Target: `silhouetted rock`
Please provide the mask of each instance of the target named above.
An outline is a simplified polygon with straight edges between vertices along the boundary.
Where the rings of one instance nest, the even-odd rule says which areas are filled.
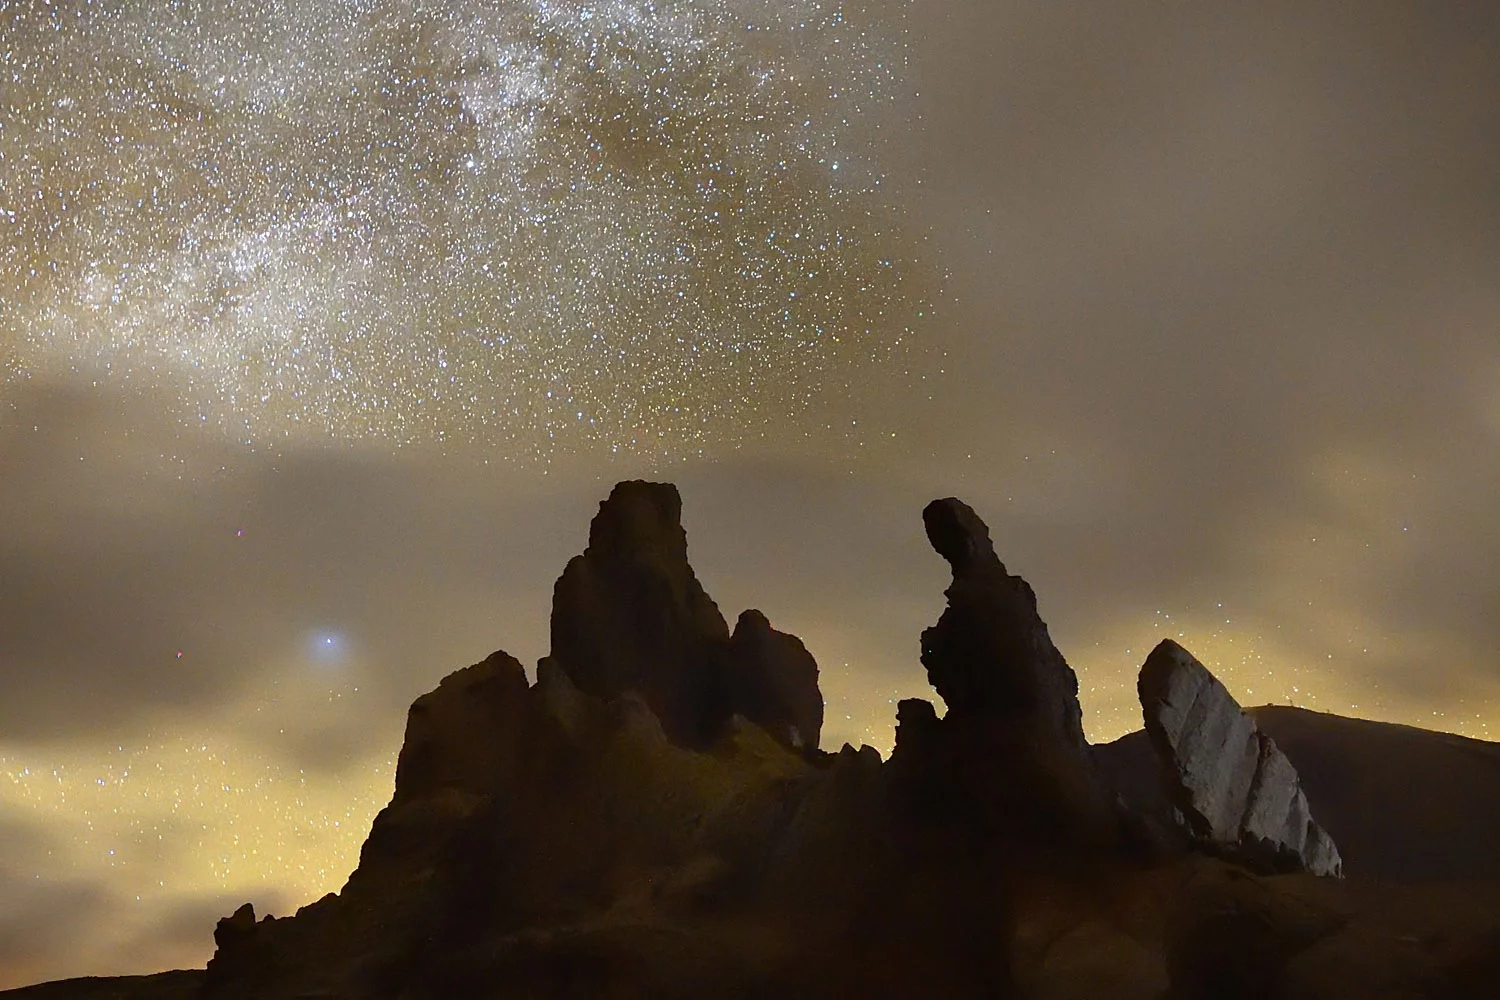
[[[1074,673],[1052,643],[1046,627],[1038,613],[1035,593],[1021,577],[1010,575],[994,552],[985,523],[963,502],[950,497],[930,503],[922,513],[929,541],[953,568],[953,582],[946,592],[948,606],[937,625],[922,632],[922,661],[932,685],[943,698],[953,719],[1003,720],[1008,724],[1037,732],[1038,736],[1079,748],[1085,745]]]
[[[763,613],[752,609],[740,614],[727,649],[724,664],[724,685],[728,709],[761,726],[778,739],[796,747],[818,745],[823,721],[824,705],[818,686],[818,667],[798,637],[774,630]]]
[[[617,484],[592,522],[587,550],[570,561],[555,587],[551,626],[552,658],[582,691],[607,699],[631,691],[645,699],[671,739],[683,746],[703,747],[712,742],[732,715],[739,714],[763,726],[785,745],[818,745],[823,709],[815,661],[796,637],[775,631],[759,611],[743,613],[732,636],[718,608],[699,583],[688,561],[686,535],[681,523],[681,499],[674,485],[631,481]]]
[[[953,497],[931,502],[922,513],[927,535],[935,550],[950,563],[954,579],[946,591],[947,606],[938,623],[921,634],[921,659],[932,685],[947,703],[948,711],[936,727],[921,718],[920,726],[937,734],[926,743],[933,762],[925,767],[932,783],[954,783],[954,790],[923,795],[930,801],[948,799],[965,810],[973,808],[1012,833],[1027,829],[1044,836],[1096,843],[1112,842],[1117,833],[1115,816],[1089,757],[1081,723],[1076,676],[1052,642],[1030,585],[1009,573],[995,553],[986,525],[970,507]],[[908,757],[910,740],[899,740],[895,758]]]
[[[1341,861],[1332,839],[1314,820],[1292,764],[1206,668],[1175,642],[1164,639],[1147,658],[1137,682],[1148,734],[1162,764],[1170,800],[1179,809],[1192,835],[1202,842],[1273,870],[1295,868],[1322,875],[1338,875]]]
[[[730,632],[718,608],[700,584],[688,562],[686,534],[680,522],[681,499],[673,485],[634,481],[617,484],[592,521],[586,552],[570,561],[555,586],[551,622],[552,657],[582,691],[605,698],[633,690],[644,698],[671,737],[686,746],[708,743],[727,714],[714,703],[720,682],[721,660]]]
[[[377,817],[347,885],[287,918],[257,920],[248,904],[220,922],[201,1000],[374,1000],[767,997],[952,997],[1333,1000],[1347,996],[1480,997],[1493,981],[1500,901],[1471,891],[1393,896],[1383,887],[1248,869],[1294,858],[1317,871],[1321,840],[1293,837],[1307,810],[1294,773],[1201,667],[1177,647],[1162,646],[1141,676],[1152,734],[1182,766],[1177,790],[1214,852],[1138,853],[1082,738],[1075,677],[1051,642],[1029,586],[1007,573],[974,511],[952,499],[924,511],[930,541],[955,570],[944,615],[923,637],[923,661],[949,710],[915,698],[899,702],[895,748],[888,762],[869,746],[826,755],[812,747],[822,723],[816,666],[800,642],[747,611],[731,636],[689,568],[674,488],[627,482],[601,506],[586,554],[572,561],[557,586],[553,648],[529,686],[520,664],[502,652],[450,676],[411,706],[392,801]],[[109,995],[62,991],[57,1000]]]
[[[149,975],[113,977],[88,977],[47,983],[11,990],[0,991],[0,996],[10,1000],[197,1000],[205,975],[203,969],[170,971]]]
[[[445,790],[471,794],[484,794],[506,781],[503,776],[522,764],[520,741],[526,736],[521,724],[528,682],[522,664],[501,650],[481,662],[445,677],[437,689],[415,700],[409,711],[405,737],[397,765],[394,804],[428,797]]]
[[[612,935],[652,935],[653,922],[714,905],[725,885],[760,884],[768,848],[795,809],[811,766],[759,727],[733,718],[703,752],[674,745],[644,700],[631,692],[606,700],[579,690],[557,663],[544,659],[530,688],[512,657],[499,653],[454,674],[412,706],[393,801],[377,817],[346,888],[287,919],[256,924],[246,908],[223,923],[204,996],[212,998],[489,996],[490,983],[509,983],[515,995],[555,996],[569,981],[564,966],[599,962],[622,946]],[[717,976],[675,968],[700,996],[714,994]],[[682,945],[711,954],[720,944],[685,927]],[[593,941],[589,922],[600,913],[613,913],[606,937]]]
[[[245,903],[230,916],[219,920],[214,932],[215,945],[221,948],[237,946],[243,941],[254,935],[256,921],[253,904]]]

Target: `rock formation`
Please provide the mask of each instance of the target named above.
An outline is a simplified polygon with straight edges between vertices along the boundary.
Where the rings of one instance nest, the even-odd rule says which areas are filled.
[[[1400,725],[1353,719],[1291,706],[1275,705],[1248,709],[1261,731],[1269,735],[1297,769],[1299,781],[1320,823],[1338,845],[1344,873],[1394,881],[1500,882],[1500,744]]]
[[[1334,870],[1338,855],[1311,821],[1294,773],[1200,665],[1166,643],[1141,672],[1150,737],[1174,764],[1175,788],[1203,849],[1147,858],[1127,848],[1121,822],[1083,737],[1075,676],[1051,641],[1029,586],[1000,563],[983,522],[959,500],[936,501],[923,513],[930,541],[954,568],[945,613],[922,637],[922,660],[947,712],[922,699],[902,699],[891,760],[870,749],[816,750],[823,713],[815,663],[800,642],[747,611],[731,633],[688,565],[675,488],[622,482],[599,508],[586,553],[570,562],[555,590],[552,654],[538,663],[535,682],[504,652],[455,673],[411,706],[392,801],[377,817],[347,886],[286,918],[258,920],[248,905],[220,922],[202,1000],[365,1000],[768,997],[809,1000],[831,996],[1184,1000],[1343,997],[1345,955],[1395,956],[1361,977],[1358,995],[1483,997],[1499,971],[1500,917],[1465,931],[1399,938],[1429,949],[1410,962],[1378,917],[1361,921],[1342,880],[1257,876],[1242,864]]]
[[[732,715],[745,715],[787,744],[818,746],[823,712],[815,662],[796,638],[775,631],[758,610],[743,614],[732,637],[716,604],[705,592],[689,564],[679,494],[673,485],[634,481],[617,484],[592,522],[586,552],[570,561],[555,587],[551,624],[552,658],[582,691],[605,699],[632,691],[643,698],[678,745],[700,747],[710,744]]]
[[[1169,798],[1180,812],[1192,836],[1203,843],[1271,870],[1299,869],[1322,875],[1338,875],[1342,866],[1336,845],[1314,819],[1292,764],[1212,674],[1177,643],[1164,639],[1147,658],[1137,681],[1146,730],[1160,760]]]
[[[774,630],[763,613],[753,609],[742,612],[732,633],[724,660],[724,689],[727,710],[742,715],[793,747],[817,747],[823,722],[824,706],[817,682],[818,672],[815,660],[796,636]]]
[[[893,758],[931,787],[934,781],[950,787],[918,789],[916,794],[930,802],[952,801],[985,817],[979,823],[1014,834],[1024,833],[1078,843],[1109,844],[1117,838],[1118,824],[1088,752],[1082,727],[1076,676],[1051,640],[1031,588],[1021,577],[1010,575],[994,551],[986,524],[962,501],[951,498],[931,502],[922,513],[929,541],[951,566],[954,579],[946,591],[947,606],[938,623],[921,634],[921,659],[932,685],[947,704],[947,713],[939,720],[931,706],[904,700],[898,708],[899,733]]]

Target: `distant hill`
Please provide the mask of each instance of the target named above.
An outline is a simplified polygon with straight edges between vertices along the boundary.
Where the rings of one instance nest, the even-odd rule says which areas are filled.
[[[1500,744],[1405,726],[1350,718],[1286,706],[1263,706],[1249,710],[1259,726],[1270,735],[1295,766],[1315,816],[1338,843],[1347,876],[1401,881],[1500,881]],[[1131,803],[1149,806],[1161,802],[1155,776],[1156,761],[1144,730],[1093,749],[1099,765]]]
[[[178,970],[150,975],[101,978],[82,978],[41,984],[3,992],[3,996],[12,1000],[191,1000],[197,996],[205,978],[204,970]]]

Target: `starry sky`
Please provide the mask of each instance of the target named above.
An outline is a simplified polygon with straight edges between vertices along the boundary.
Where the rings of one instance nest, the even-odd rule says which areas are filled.
[[[215,920],[246,900],[279,915],[340,886],[391,783],[406,705],[444,675],[501,647],[530,663],[545,652],[551,586],[614,480],[641,476],[679,483],[695,569],[728,616],[752,605],[803,638],[822,666],[826,744],[890,745],[895,699],[926,694],[916,636],[940,614],[947,571],[922,538],[920,508],[934,496],[961,495],[987,519],[1006,564],[1032,581],[1055,639],[1079,674],[1086,727],[1096,741],[1139,727],[1133,677],[1156,640],[1177,637],[1249,704],[1280,702],[1495,739],[1500,730],[1500,9],[1489,3],[1072,3],[954,0],[0,0],[0,985],[203,964]]]

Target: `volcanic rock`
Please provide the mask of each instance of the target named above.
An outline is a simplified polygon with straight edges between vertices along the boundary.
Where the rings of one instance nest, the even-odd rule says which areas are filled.
[[[1407,881],[1500,882],[1500,744],[1401,725],[1354,719],[1283,705],[1248,709],[1261,731],[1271,736],[1297,769],[1299,781],[1320,823],[1337,842],[1345,874]]]
[[[1340,875],[1341,862],[1336,845],[1314,818],[1290,761],[1204,666],[1173,640],[1163,640],[1148,657],[1137,681],[1147,732],[1161,762],[1169,798],[1181,813],[1192,836],[1202,843],[1270,870],[1296,869],[1322,875]]]
[[[935,550],[951,564],[954,582],[945,592],[949,603],[938,624],[921,633],[921,659],[932,685],[943,698],[955,720],[970,718],[985,723],[1000,721],[1077,752],[1085,746],[1076,676],[1051,640],[1045,623],[1038,614],[1036,594],[1023,578],[1010,575],[994,551],[987,526],[969,506],[954,498],[933,501],[922,512],[928,537]]]
[[[1082,738],[1075,677],[1050,640],[1030,588],[998,561],[983,522],[958,500],[938,501],[924,515],[931,543],[954,567],[946,612],[923,636],[923,659],[948,711],[916,698],[899,702],[896,748],[887,762],[869,747],[826,754],[809,745],[822,725],[815,664],[799,642],[748,611],[730,634],[689,567],[673,488],[622,483],[601,507],[587,550],[557,582],[553,654],[538,662],[535,683],[503,652],[450,676],[411,707],[391,804],[378,815],[347,886],[286,918],[257,920],[248,906],[221,922],[202,1000],[282,1000],[296,996],[372,1000],[767,997],[952,997],[1332,1000],[1346,996],[1491,996],[1500,905],[1471,892],[1427,897],[1424,911],[1376,891],[1357,899],[1351,881],[1253,873],[1244,862],[1287,856],[1295,819],[1307,812],[1295,775],[1171,647],[1142,671],[1149,721],[1193,780],[1181,788],[1199,830],[1234,829],[1235,843],[1144,858],[1130,849]],[[1348,956],[1381,955],[1350,978]],[[1298,848],[1314,862],[1318,841],[1310,833]]]
[[[726,884],[759,883],[768,845],[799,803],[810,765],[757,726],[733,719],[704,753],[673,744],[643,698],[630,692],[608,701],[578,690],[558,664],[544,659],[530,688],[514,659],[500,652],[451,676],[412,707],[392,801],[376,818],[356,869],[341,892],[303,908],[294,918],[256,923],[247,908],[222,922],[204,996],[208,998],[491,996],[501,982],[516,996],[596,995],[621,974],[618,936],[651,935],[675,913],[712,905]],[[685,947],[711,955],[718,945],[689,928],[673,928]],[[713,995],[719,986],[690,969],[676,969],[693,988],[683,995]],[[595,977],[579,987],[568,967],[575,963]]]

